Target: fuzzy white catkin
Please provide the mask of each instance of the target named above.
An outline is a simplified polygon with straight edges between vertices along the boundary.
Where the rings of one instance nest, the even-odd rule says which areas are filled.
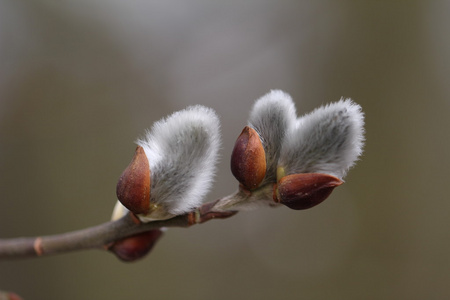
[[[295,106],[290,96],[279,90],[273,90],[256,101],[249,116],[248,125],[258,133],[264,148],[266,157],[266,174],[264,179],[257,188],[249,194],[239,192],[225,199],[221,208],[227,210],[251,210],[261,207],[282,205],[273,201],[273,192],[274,184],[285,175],[304,173],[322,173],[332,175],[342,179],[361,154],[364,140],[364,116],[360,106],[349,99],[342,99],[337,102],[321,107],[302,117],[297,119]]]
[[[266,175],[261,185],[263,185],[268,182],[272,182],[276,180],[276,169],[283,139],[289,128],[295,125],[296,119],[296,111],[295,106],[290,96],[286,93],[280,90],[273,90],[268,93],[257,100],[254,105],[250,113],[248,123],[259,135],[265,151],[267,168]]]
[[[295,126],[291,127],[287,133],[283,142],[280,157],[279,166],[285,168],[286,175],[297,173],[323,173],[333,175],[342,179],[348,170],[355,162],[361,154],[364,140],[364,116],[359,105],[355,103],[350,99],[341,99],[340,101],[323,106],[304,116],[298,119]]]
[[[165,207],[168,213],[175,215],[186,213],[201,205],[203,198],[210,188],[212,183],[218,158],[218,151],[220,147],[220,126],[219,119],[213,109],[198,105],[189,107],[184,110],[176,112],[166,118],[156,122],[143,139],[138,140],[137,144],[143,148],[149,161],[151,176],[151,203]]]

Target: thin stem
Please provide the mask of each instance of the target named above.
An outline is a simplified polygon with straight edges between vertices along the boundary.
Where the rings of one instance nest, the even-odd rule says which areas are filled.
[[[48,236],[4,239],[0,239],[0,260],[4,259],[32,257],[57,254],[80,250],[100,248],[106,249],[112,243],[128,236],[153,229],[165,227],[188,227],[198,223],[202,223],[215,218],[227,218],[237,213],[232,211],[222,212],[213,211],[214,206],[219,200],[205,204],[195,211],[166,220],[142,223],[131,213],[126,215],[120,219],[84,229],[66,233]]]

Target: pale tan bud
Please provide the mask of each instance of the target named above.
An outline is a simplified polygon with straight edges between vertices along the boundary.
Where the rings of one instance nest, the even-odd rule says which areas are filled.
[[[282,177],[274,187],[274,191],[273,196],[275,201],[285,205],[292,209],[298,210],[311,208],[325,200],[331,193],[335,187],[340,185],[344,182],[338,178],[327,174],[315,173],[301,173],[299,174],[293,174]]]
[[[127,209],[136,214],[147,214],[150,209],[150,172],[149,163],[145,153],[142,147],[138,146],[136,149],[135,154],[131,162],[121,175],[117,184],[116,193],[119,200]]]
[[[266,171],[266,163],[265,152],[258,133],[252,128],[246,126],[236,141],[231,158],[231,170],[236,179],[245,187],[250,190],[256,189],[265,177]]]

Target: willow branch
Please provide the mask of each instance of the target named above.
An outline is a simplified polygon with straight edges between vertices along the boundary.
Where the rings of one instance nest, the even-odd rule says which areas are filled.
[[[108,245],[116,241],[126,237],[153,229],[165,227],[189,227],[195,224],[199,224],[215,218],[227,218],[237,213],[233,211],[214,211],[214,206],[219,200],[202,205],[195,211],[169,219],[145,223],[140,222],[137,217],[130,213],[120,219],[84,229],[66,233],[46,236],[5,239],[0,239],[0,260],[5,259],[33,257],[58,254],[81,250],[92,249],[107,249]]]

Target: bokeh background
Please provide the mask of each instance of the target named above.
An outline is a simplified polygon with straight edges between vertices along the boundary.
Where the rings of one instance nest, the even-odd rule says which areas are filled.
[[[253,102],[271,89],[283,89],[293,96],[300,115],[343,96],[352,98],[363,107],[366,117],[366,147],[362,159],[327,201],[311,210],[297,211],[281,208],[242,213],[228,220],[214,221],[187,229],[170,229],[147,258],[131,264],[122,263],[110,254],[95,250],[50,257],[0,262],[0,290],[12,290],[27,299],[408,299],[450,299],[450,202],[447,195],[450,139],[450,1],[347,1],[343,0],[295,1],[186,1],[120,0],[100,1],[0,0],[0,237],[10,237],[54,234],[95,225],[109,219],[115,200],[115,183],[135,152],[133,141],[157,120],[188,105],[201,104],[211,107],[221,116],[223,136],[222,156],[215,184],[208,201],[232,193],[238,187],[229,169],[229,157],[236,138],[242,130]]]

